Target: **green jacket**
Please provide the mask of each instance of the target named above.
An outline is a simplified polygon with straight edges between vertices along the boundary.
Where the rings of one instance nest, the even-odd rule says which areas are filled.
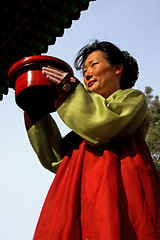
[[[88,90],[80,82],[73,92],[72,92],[58,109],[57,112],[65,124],[73,131],[80,136],[86,141],[93,146],[104,145],[113,141],[119,141],[131,135],[136,131],[139,130],[145,139],[148,129],[150,120],[150,116],[145,96],[141,91],[132,89],[118,90],[106,99],[99,95]],[[63,139],[56,124],[51,115],[48,114],[38,121],[29,129],[28,134],[31,143],[42,165],[49,170],[55,173],[57,170],[64,156],[63,145],[64,137]]]

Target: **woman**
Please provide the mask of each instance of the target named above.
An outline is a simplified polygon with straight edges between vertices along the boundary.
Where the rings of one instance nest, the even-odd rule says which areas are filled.
[[[57,86],[58,98],[54,102],[57,112],[64,122],[72,131],[63,139],[54,121],[47,113],[40,119],[32,119],[32,114],[25,115],[29,138],[43,166],[57,174],[50,189],[43,207],[35,233],[34,240],[52,240],[76,240],[107,240],[155,240],[160,239],[160,179],[152,160],[144,139],[147,133],[150,118],[146,101],[144,94],[140,91],[131,89],[138,77],[138,64],[127,52],[123,52],[114,45],[108,42],[96,42],[81,49],[75,61],[75,68],[83,70],[85,87],[74,77],[50,66],[43,68],[43,72],[47,78]]]

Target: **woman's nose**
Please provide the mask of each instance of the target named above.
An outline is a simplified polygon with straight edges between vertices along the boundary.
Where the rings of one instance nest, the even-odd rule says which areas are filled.
[[[87,71],[85,76],[87,80],[91,80],[90,79],[93,75],[93,74],[90,68],[87,70]]]

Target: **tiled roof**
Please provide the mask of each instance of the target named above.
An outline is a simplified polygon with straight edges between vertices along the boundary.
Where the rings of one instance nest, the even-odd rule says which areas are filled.
[[[80,16],[81,11],[88,10],[89,2],[94,0],[35,0],[31,1],[15,0],[8,1],[1,1],[0,6],[0,67],[0,92],[7,92],[8,86],[7,74],[9,69],[14,62],[22,58],[27,56],[38,55],[42,53],[47,53],[49,45],[54,45],[57,37],[62,37],[64,32],[64,28],[70,28],[73,20],[78,20]]]

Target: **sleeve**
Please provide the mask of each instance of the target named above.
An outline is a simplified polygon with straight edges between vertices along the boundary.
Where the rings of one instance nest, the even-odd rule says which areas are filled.
[[[56,124],[52,117],[48,114],[47,114],[33,125],[28,131],[28,136],[32,146],[38,157],[42,165],[49,170],[55,173],[56,173],[57,170],[62,160],[63,155],[62,152],[62,142],[63,140]]]
[[[28,112],[24,112],[24,116],[25,124],[28,135],[30,142],[40,161],[43,166],[52,172],[56,173],[61,162],[63,157],[74,141],[79,137],[73,132],[62,138],[59,130],[55,122],[52,117],[48,114],[44,114],[44,112],[32,111]],[[58,95],[58,99],[53,102],[57,108],[62,104],[76,87],[80,81],[72,77],[70,77],[64,81],[56,87]]]
[[[74,90],[57,110],[59,115],[66,125],[88,142],[92,145],[101,145],[105,144],[114,140],[119,140],[131,135],[140,127],[142,132],[142,128],[141,126],[147,114],[148,110],[145,95],[141,91],[132,89],[118,90],[107,99],[84,88],[84,87],[80,82],[75,90]]]

